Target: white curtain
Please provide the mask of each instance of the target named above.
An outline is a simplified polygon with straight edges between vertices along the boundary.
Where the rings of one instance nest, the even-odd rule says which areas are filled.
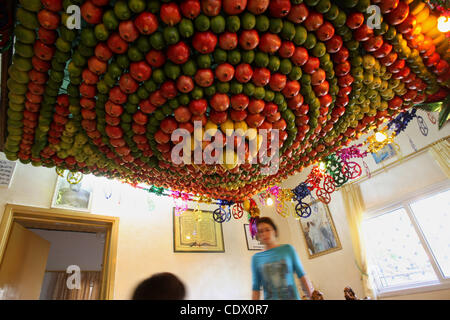
[[[354,251],[355,262],[361,274],[361,279],[364,290],[364,294],[372,299],[376,299],[376,293],[371,282],[368,271],[367,259],[361,229],[362,231],[362,225],[365,208],[364,201],[361,194],[359,184],[350,184],[348,185],[344,185],[342,192],[350,233]]]
[[[448,178],[450,178],[450,143],[448,139],[444,140],[443,140],[429,148],[429,151],[440,167],[447,177]]]

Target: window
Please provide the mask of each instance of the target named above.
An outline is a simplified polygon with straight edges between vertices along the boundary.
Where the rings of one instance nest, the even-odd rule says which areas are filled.
[[[450,190],[448,190],[414,202],[410,206],[415,218],[428,244],[440,270],[445,278],[450,278]]]
[[[379,294],[422,287],[435,286],[439,288],[450,285],[450,191],[447,187],[436,192],[403,201],[388,209],[369,214],[363,222],[362,230],[365,243],[370,275],[375,284]]]

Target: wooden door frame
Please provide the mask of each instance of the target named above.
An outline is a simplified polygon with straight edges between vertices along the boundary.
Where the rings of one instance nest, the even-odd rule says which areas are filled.
[[[7,204],[0,223],[0,265],[1,265],[14,221],[29,228],[44,228],[53,230],[87,232],[106,231],[103,259],[102,278],[100,296],[100,300],[112,300],[114,295],[114,282],[116,266],[116,261],[118,241],[118,230],[119,218],[115,217],[97,215],[62,209],[52,209],[32,207],[20,205]]]

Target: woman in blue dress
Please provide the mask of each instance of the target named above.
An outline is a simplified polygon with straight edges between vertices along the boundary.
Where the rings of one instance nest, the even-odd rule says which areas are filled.
[[[303,290],[308,297],[311,297],[314,289],[305,274],[304,270],[294,247],[288,244],[281,245],[277,243],[277,227],[269,217],[260,217],[257,222],[257,235],[258,239],[265,247],[264,251],[256,253],[252,258],[252,300],[260,300],[260,290],[262,285],[265,300],[297,300],[301,299],[295,282],[294,273],[298,276]]]

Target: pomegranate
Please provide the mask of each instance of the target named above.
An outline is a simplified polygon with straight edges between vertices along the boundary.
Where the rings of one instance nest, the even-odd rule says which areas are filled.
[[[162,21],[166,24],[170,26],[172,26],[180,22],[181,20],[181,15],[180,10],[177,4],[173,2],[169,2],[171,3],[165,3],[161,5],[160,10],[160,17]]]
[[[188,61],[190,53],[189,51],[189,47],[187,46],[185,42],[181,41],[177,43],[169,46],[167,52],[167,58],[176,64],[183,64]]]
[[[224,11],[229,15],[237,15],[241,13],[245,10],[247,4],[247,0],[223,0],[222,6]]]
[[[291,1],[289,0],[271,0],[269,4],[269,9],[270,15],[276,18],[281,18],[289,14],[289,13],[291,9]]]
[[[141,34],[148,35],[152,34],[153,33],[157,30],[158,26],[158,20],[156,16],[152,13],[148,12],[142,12],[142,13],[138,15],[134,21],[134,24]]]
[[[243,30],[240,35],[239,38],[239,44],[242,49],[247,50],[251,50],[255,49],[258,45],[260,41],[258,33],[256,30]]]
[[[258,15],[264,13],[267,9],[269,5],[270,0],[248,0],[247,3],[247,10],[256,15]]]
[[[183,15],[187,18],[192,20],[196,18],[200,13],[201,12],[201,8],[200,1],[198,0],[185,0],[187,1],[183,1],[180,5],[180,8]]]

